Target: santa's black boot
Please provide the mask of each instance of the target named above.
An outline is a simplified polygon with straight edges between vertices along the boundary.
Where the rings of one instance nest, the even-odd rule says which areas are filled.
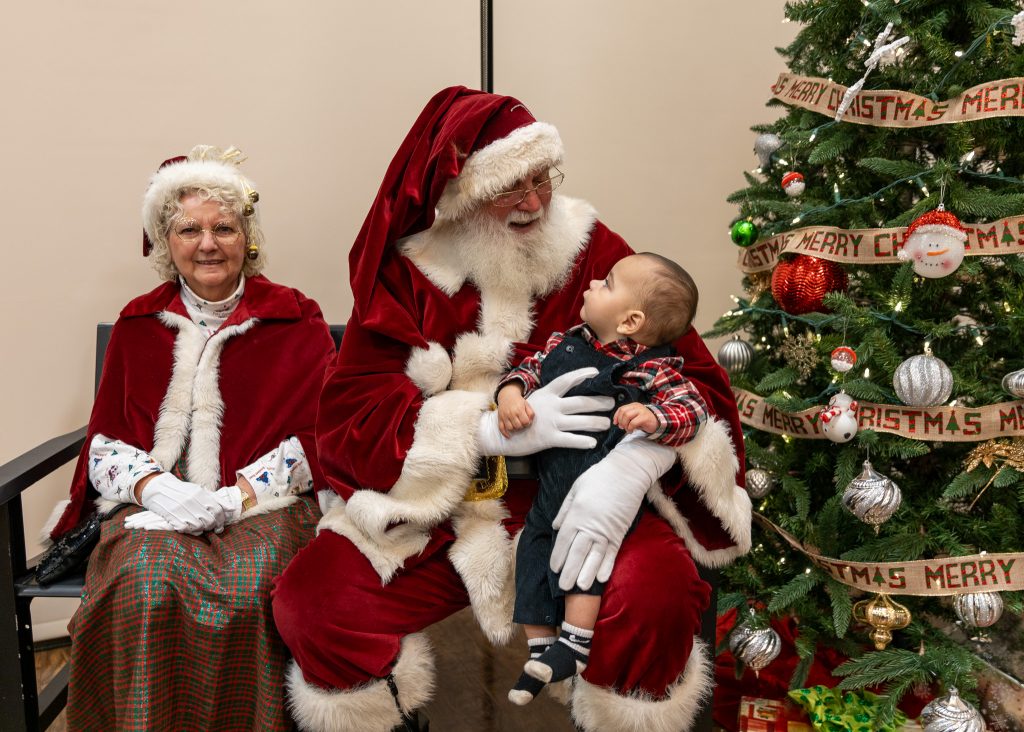
[[[394,699],[397,708],[401,717],[401,723],[392,730],[392,732],[429,732],[429,723],[425,716],[419,714],[416,710],[406,713],[402,708],[398,700],[398,688],[393,675],[388,675],[385,680]]]

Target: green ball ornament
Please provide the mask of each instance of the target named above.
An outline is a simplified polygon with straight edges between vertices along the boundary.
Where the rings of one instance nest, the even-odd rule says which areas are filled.
[[[743,247],[748,247],[755,243],[759,236],[759,230],[756,224],[747,220],[742,220],[736,222],[731,229],[731,239],[737,245]]]

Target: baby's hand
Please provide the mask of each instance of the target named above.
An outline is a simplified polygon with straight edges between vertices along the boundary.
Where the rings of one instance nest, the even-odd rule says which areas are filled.
[[[616,412],[613,419],[613,423],[628,433],[638,430],[651,434],[657,430],[659,426],[658,420],[654,413],[643,404],[636,402],[622,405]]]
[[[513,433],[528,426],[533,422],[534,412],[527,400],[523,397],[522,388],[518,383],[510,383],[500,389],[497,396],[498,410],[498,423],[500,433],[507,438]]]

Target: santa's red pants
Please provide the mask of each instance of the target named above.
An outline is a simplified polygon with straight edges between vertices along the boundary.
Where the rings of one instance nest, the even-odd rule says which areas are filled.
[[[306,682],[323,689],[347,689],[390,673],[405,635],[417,632],[469,605],[467,593],[446,552],[454,538],[448,529],[438,528],[423,553],[406,561],[404,568],[385,586],[369,562],[348,539],[326,529],[298,554],[277,581],[273,594],[273,612],[279,632],[293,654]],[[709,602],[710,587],[700,578],[686,546],[664,520],[648,509],[622,546],[602,601],[588,667],[581,675],[592,684],[625,692],[643,691],[659,698],[681,675],[700,627],[700,615]],[[522,518],[505,523],[510,534],[520,527]]]

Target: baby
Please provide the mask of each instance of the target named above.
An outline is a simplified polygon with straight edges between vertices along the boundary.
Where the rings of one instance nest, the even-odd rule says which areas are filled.
[[[506,436],[529,425],[535,416],[525,396],[562,374],[586,367],[595,367],[598,373],[565,395],[601,395],[615,398],[613,425],[592,450],[555,448],[538,454],[539,490],[517,545],[515,621],[524,625],[531,656],[508,699],[520,706],[531,701],[546,683],[567,678],[586,669],[604,585],[598,581],[587,587],[560,587],[559,567],[548,567],[557,532],[552,525],[573,483],[583,472],[603,459],[629,433],[629,439],[650,439],[674,448],[691,440],[707,416],[707,407],[694,386],[681,373],[682,361],[670,345],[688,331],[698,303],[698,289],[689,274],[675,262],[654,253],[639,253],[619,260],[604,280],[592,281],[580,313],[583,323],[550,337],[544,350],[526,359],[502,380],[497,394],[499,430]]]

